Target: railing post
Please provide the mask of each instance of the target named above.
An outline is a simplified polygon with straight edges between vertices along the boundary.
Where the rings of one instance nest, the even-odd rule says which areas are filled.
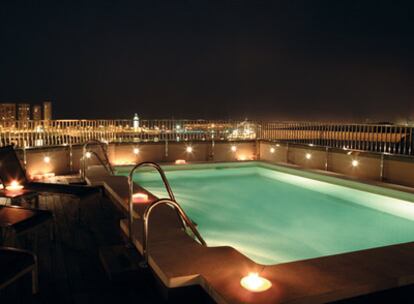
[[[286,145],[286,163],[289,164],[289,142],[287,142]]]
[[[70,142],[69,147],[69,165],[70,171],[72,174],[73,170],[73,152],[72,145]]]
[[[169,150],[167,149],[169,149],[168,144],[168,140],[166,137],[165,142],[165,148],[164,155],[166,159],[168,158],[168,154]]]
[[[23,158],[24,168],[26,171],[27,167],[26,169],[27,165],[27,158],[26,149],[26,145],[24,142],[23,149]]]
[[[380,181],[382,182],[384,179],[384,155],[385,154],[381,153],[380,164]]]

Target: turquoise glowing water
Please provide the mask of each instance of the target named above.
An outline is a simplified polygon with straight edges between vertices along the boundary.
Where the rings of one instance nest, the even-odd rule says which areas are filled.
[[[209,246],[232,246],[260,264],[275,264],[406,242],[414,241],[414,207],[413,203],[385,196],[285,173],[255,165],[236,168],[222,168],[213,165],[209,168],[182,170],[165,172],[177,199],[188,215],[198,224],[199,231]],[[135,181],[139,183],[159,197],[167,197],[158,175],[153,172],[141,172],[136,174]]]

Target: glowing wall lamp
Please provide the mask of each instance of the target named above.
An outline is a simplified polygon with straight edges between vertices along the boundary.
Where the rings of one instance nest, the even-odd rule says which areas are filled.
[[[262,292],[268,290],[272,285],[270,281],[265,278],[261,277],[258,273],[248,273],[250,274],[246,276],[241,279],[240,283],[242,287],[252,292]]]
[[[52,159],[48,156],[45,156],[43,159],[44,163],[49,164],[51,160]]]
[[[353,167],[357,167],[359,165],[359,161],[354,159],[354,161],[353,159],[351,163]]]
[[[231,146],[231,151],[234,152],[238,151],[237,150],[237,147],[234,145]]]
[[[270,153],[273,153],[271,154],[275,153],[275,148],[273,147],[270,148]]]
[[[310,160],[312,157],[311,153],[306,153],[305,158],[308,160]]]
[[[134,147],[136,148],[133,148],[133,152],[136,156],[137,155],[140,153],[140,149],[138,147]]]
[[[248,159],[246,155],[239,155],[237,158],[238,161],[244,161],[248,160]]]
[[[192,153],[193,151],[193,147],[191,146],[187,146],[186,149],[187,154],[188,153]]]
[[[91,159],[92,153],[88,151],[88,152],[85,153],[85,157],[89,159],[90,157]]]

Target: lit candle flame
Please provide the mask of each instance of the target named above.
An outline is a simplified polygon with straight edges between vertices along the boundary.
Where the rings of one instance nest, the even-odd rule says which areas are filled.
[[[272,285],[270,281],[265,278],[259,276],[258,273],[248,273],[250,274],[246,276],[241,279],[240,283],[242,287],[250,291],[255,292],[262,292],[268,290]]]
[[[143,193],[139,192],[138,193],[134,193],[132,197],[133,197],[133,203],[143,203],[148,202],[148,194]]]
[[[11,182],[10,185],[6,186],[6,190],[11,191],[18,191],[23,189],[23,186],[18,183],[18,182],[14,180],[14,181]]]

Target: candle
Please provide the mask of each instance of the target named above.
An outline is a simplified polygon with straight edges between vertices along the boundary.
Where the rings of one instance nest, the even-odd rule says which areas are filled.
[[[148,194],[137,192],[139,193],[134,193],[133,196],[133,203],[144,203],[148,202]]]
[[[241,286],[246,289],[253,292],[261,292],[265,291],[271,287],[272,285],[270,281],[265,278],[259,276],[258,273],[249,273],[249,275],[245,277],[242,278],[240,282]]]
[[[21,185],[16,181],[12,181],[11,184],[6,186],[6,190],[11,191],[18,191],[23,189],[23,186]]]

